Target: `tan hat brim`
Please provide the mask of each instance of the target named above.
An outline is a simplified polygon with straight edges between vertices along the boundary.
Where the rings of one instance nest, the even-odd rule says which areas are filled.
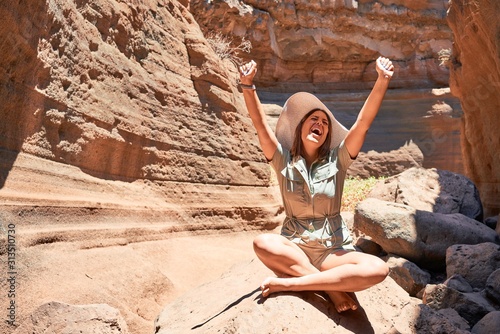
[[[277,122],[275,134],[278,140],[285,149],[290,150],[293,144],[295,131],[302,118],[311,111],[316,110],[320,110],[325,111],[330,120],[332,127],[331,140],[330,149],[337,147],[345,137],[348,131],[345,127],[336,120],[332,113],[315,95],[305,92],[294,93],[286,102]]]

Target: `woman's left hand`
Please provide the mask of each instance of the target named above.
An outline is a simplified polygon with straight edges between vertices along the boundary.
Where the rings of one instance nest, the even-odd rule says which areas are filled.
[[[392,61],[387,58],[383,57],[379,57],[376,61],[376,69],[379,75],[387,79],[391,79],[394,73],[394,66],[392,63]]]

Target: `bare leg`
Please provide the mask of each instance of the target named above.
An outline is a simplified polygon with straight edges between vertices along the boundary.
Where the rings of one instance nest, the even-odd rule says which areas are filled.
[[[274,279],[284,280],[319,273],[320,271],[310,263],[309,259],[299,247],[282,236],[274,234],[264,234],[258,236],[254,241],[254,250],[261,261],[279,277]],[[349,295],[341,291],[330,291],[325,291],[333,302],[338,312],[342,312],[351,309],[357,309],[357,304]],[[263,296],[266,297],[274,291],[264,283],[273,278],[269,278],[262,284]]]
[[[275,292],[284,291],[315,291],[319,290],[328,291],[343,291],[354,292],[363,290],[383,281],[388,274],[388,267],[386,263],[380,259],[371,255],[358,252],[352,252],[341,251],[329,255],[322,264],[321,271],[304,276],[285,279],[270,277],[265,280],[262,284],[263,294],[268,295]]]

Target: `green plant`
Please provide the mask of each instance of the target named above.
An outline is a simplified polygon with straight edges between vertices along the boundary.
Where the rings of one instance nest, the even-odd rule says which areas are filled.
[[[376,177],[370,177],[366,179],[362,179],[357,177],[347,177],[345,181],[341,207],[341,211],[348,211],[353,212],[357,204],[361,201],[365,199],[367,195],[378,181],[385,179],[387,177],[374,178]]]

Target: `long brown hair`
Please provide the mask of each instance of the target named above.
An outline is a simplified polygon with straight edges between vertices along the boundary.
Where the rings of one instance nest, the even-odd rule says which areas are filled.
[[[303,124],[310,115],[316,111],[322,111],[327,116],[328,120],[328,133],[324,143],[320,146],[318,154],[318,159],[321,159],[325,157],[329,154],[330,150],[332,128],[332,124],[331,119],[325,111],[320,109],[314,109],[307,113],[301,120],[297,126],[294,133],[294,139],[293,144],[290,151],[293,161],[297,161],[297,159],[301,156],[303,145],[302,147],[301,130]]]

